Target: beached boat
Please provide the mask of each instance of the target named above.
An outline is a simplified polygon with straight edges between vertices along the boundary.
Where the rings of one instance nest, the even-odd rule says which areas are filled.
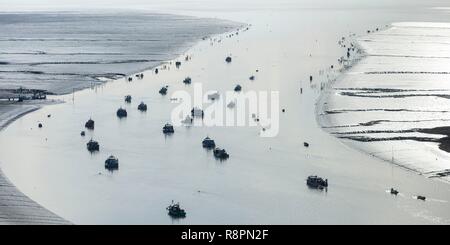
[[[325,180],[320,177],[316,176],[309,176],[306,183],[309,187],[314,188],[320,189],[327,188],[328,186],[328,182],[326,178]]]
[[[147,111],[147,105],[143,102],[141,102],[138,106],[138,110],[143,112],[146,111]]]
[[[168,123],[163,127],[163,133],[166,134],[170,134],[174,133],[174,129],[172,125]]]
[[[119,118],[127,117],[127,111],[125,109],[121,108],[120,107],[117,111],[117,113],[116,113]]]
[[[112,155],[105,161],[105,168],[109,170],[117,170],[119,167],[119,162],[118,158],[117,158]]]
[[[179,203],[174,204],[172,200],[172,204],[165,209],[168,211],[168,215],[174,218],[182,218],[186,217],[186,213],[185,210],[180,207]]]
[[[203,148],[210,149],[214,149],[216,146],[215,142],[211,138],[207,137],[202,141],[202,144]]]
[[[99,144],[98,142],[91,139],[87,144],[87,147],[88,151],[92,152],[99,151]]]
[[[224,160],[229,158],[229,154],[223,149],[217,148],[215,148],[213,152],[214,155],[217,159]]]
[[[94,130],[95,123],[94,120],[90,119],[85,123],[85,128],[92,130]]]

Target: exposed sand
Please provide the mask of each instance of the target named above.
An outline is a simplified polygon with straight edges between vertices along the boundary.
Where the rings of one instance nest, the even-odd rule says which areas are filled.
[[[372,155],[427,176],[449,180],[450,167],[449,142],[449,119],[450,76],[449,63],[450,51],[448,44],[450,37],[450,25],[445,23],[403,22],[393,24],[390,28],[359,37],[357,41],[366,53],[365,57],[345,73],[342,79],[333,84],[333,88],[325,96],[327,101],[322,103],[319,121],[326,130],[347,143]]]
[[[47,225],[56,224],[70,224],[69,222],[59,217],[41,206],[20,192],[4,175],[0,168],[0,224],[43,224]],[[16,103],[0,102],[0,130],[1,130],[18,118],[26,114],[39,109],[42,106],[46,104],[55,103],[50,101],[28,101],[20,104]]]

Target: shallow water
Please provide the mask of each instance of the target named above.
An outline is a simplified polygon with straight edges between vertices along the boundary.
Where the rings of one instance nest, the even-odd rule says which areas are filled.
[[[72,102],[72,95],[62,97],[67,103],[43,108],[20,119],[3,131],[0,138],[0,159],[2,169],[18,188],[33,199],[63,217],[77,224],[340,224],[376,224],[380,223],[437,224],[450,222],[449,203],[450,191],[448,184],[423,177],[349,148],[317,126],[315,115],[315,103],[320,93],[320,84],[328,81],[325,76],[320,76],[318,71],[337,63],[336,59],[345,54],[336,41],[352,32],[363,33],[366,29],[413,17],[421,20],[432,13],[434,18],[443,18],[437,10],[397,9],[384,10],[370,9],[315,9],[287,8],[282,11],[257,10],[199,13],[253,24],[250,30],[231,38],[222,38],[220,43],[201,42],[188,52],[193,58],[177,69],[172,66],[156,75],[146,71],[144,79],[129,83],[122,80],[76,93]],[[287,112],[280,115],[280,132],[276,138],[259,138],[260,127],[175,128],[175,135],[166,138],[161,131],[162,127],[170,118],[170,111],[176,105],[169,102],[171,92],[181,89],[192,92],[192,86],[186,86],[181,81],[188,75],[195,82],[202,82],[204,90],[211,89],[221,91],[232,90],[238,82],[245,90],[279,90],[280,104]],[[201,140],[208,135],[230,153],[230,159],[220,162],[201,147]],[[316,174],[328,178],[330,185],[327,192],[308,189],[304,182],[309,174]],[[171,220],[164,209],[172,200],[179,201],[187,212],[187,219]],[[105,170],[102,163],[112,153],[120,159],[120,169],[112,173]],[[83,139],[79,134],[84,124],[91,116],[96,122],[96,129]],[[98,154],[88,154],[85,144],[91,137],[100,142],[101,150]],[[121,105],[129,111],[129,117],[123,120],[117,119],[115,112]],[[149,105],[148,113],[141,113],[135,109],[141,100]],[[169,94],[164,97],[158,94],[159,87],[169,84]],[[394,197],[385,192],[391,187],[399,188],[401,195]],[[122,99],[127,93],[133,96],[132,105],[126,105]],[[426,195],[431,201],[421,202],[412,198],[419,194]],[[229,54],[233,54],[233,62],[227,65],[223,60]],[[303,148],[303,141],[311,143],[309,148]],[[256,80],[252,82],[247,77],[256,74]],[[311,73],[315,78],[311,85],[308,80]],[[41,130],[37,128],[38,121],[45,125]]]

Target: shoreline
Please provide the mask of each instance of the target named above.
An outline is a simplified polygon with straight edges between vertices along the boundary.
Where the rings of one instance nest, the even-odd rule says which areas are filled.
[[[73,224],[47,209],[24,194],[13,184],[3,172],[0,164],[0,225],[5,224],[40,224],[49,225],[53,224],[60,225],[68,225]],[[73,93],[77,93],[89,89],[109,83],[113,83],[128,77],[133,77],[137,74],[152,71],[156,68],[159,68],[179,60],[184,60],[185,55],[196,45],[202,42],[206,42],[217,37],[234,33],[243,30],[250,25],[233,21],[215,19],[218,21],[225,21],[236,24],[234,26],[230,26],[228,31],[221,33],[208,34],[192,42],[189,42],[187,47],[178,55],[169,59],[162,61],[155,65],[138,71],[134,71],[129,74],[125,74],[125,76],[113,79],[97,80],[98,82],[92,83],[93,86],[78,88],[71,92],[54,94],[55,97],[63,97]],[[18,108],[16,112],[11,108],[0,114],[0,137],[3,130],[20,118],[28,114],[39,110],[48,105],[54,105],[60,103],[67,103],[65,101],[49,99],[43,100],[31,100],[24,102],[11,102],[5,101],[7,105],[22,107],[26,104],[30,107],[22,110]],[[34,208],[33,212],[26,211],[21,203],[24,202],[30,203],[25,208]],[[4,197],[11,197],[19,199],[4,199]],[[7,114],[3,119],[1,114]],[[39,213],[39,216],[35,216],[35,212]],[[3,210],[2,206],[6,207]],[[2,101],[0,101],[1,106]]]
[[[14,186],[14,185],[2,171],[0,166],[0,225],[22,224],[61,225],[70,225],[71,223],[52,212],[46,209],[38,203],[31,199]],[[34,103],[27,106],[29,107],[22,110],[17,110],[16,114],[11,114],[4,118],[0,118],[0,135],[2,130],[15,121],[23,116],[40,109],[45,105],[56,104],[57,102],[52,103]]]
[[[332,130],[341,127],[346,128],[346,126],[336,126],[337,122],[332,122],[332,117],[327,108],[333,92],[336,92],[337,84],[345,82],[348,79],[352,69],[359,66],[373,56],[389,56],[384,54],[371,53],[368,48],[363,46],[361,42],[364,38],[375,34],[371,33],[359,36],[355,39],[355,43],[357,44],[363,55],[352,63],[349,68],[344,70],[337,80],[332,82],[327,86],[325,91],[320,95],[316,105],[316,121],[322,130],[333,136],[343,144],[348,146],[370,157],[374,157],[386,163],[392,164],[405,170],[412,172],[430,179],[437,179],[445,183],[450,183],[450,178],[448,178],[448,169],[424,171],[419,167],[417,167],[413,164],[410,164],[394,161],[394,149],[392,153],[392,160],[386,158],[378,155],[367,148],[361,147],[361,144],[373,142],[378,142],[407,141],[411,138],[412,141],[423,142],[430,142],[439,143],[438,148],[444,152],[449,152],[447,143],[448,135],[441,132],[448,128],[444,126],[437,126],[426,128],[413,128],[409,130],[388,131],[376,130],[372,131],[368,130],[355,131],[362,133],[408,133],[412,132],[425,133],[428,135],[439,135],[446,136],[443,138],[427,138],[429,140],[423,140],[419,137],[378,138],[367,138],[370,140],[364,141],[364,138],[358,138],[346,137],[347,132],[336,132]],[[403,23],[392,23],[386,28],[379,31],[381,32],[390,30],[396,26],[401,26]],[[359,123],[359,126],[372,126],[375,124],[365,123],[367,124]],[[426,25],[426,21],[421,24]],[[354,88],[346,88],[350,90]],[[356,86],[354,89],[359,89]],[[339,111],[339,109],[333,109]]]

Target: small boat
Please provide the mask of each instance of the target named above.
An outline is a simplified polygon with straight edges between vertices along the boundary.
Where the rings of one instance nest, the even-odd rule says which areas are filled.
[[[398,195],[399,191],[393,188],[390,189],[390,194],[394,195]]]
[[[236,103],[234,101],[230,101],[232,102],[228,103],[227,107],[231,109],[235,107]]]
[[[128,78],[128,82],[131,82],[133,79],[134,78],[130,77]]]
[[[327,188],[328,186],[328,182],[326,178],[325,180],[320,177],[316,176],[309,176],[306,183],[309,187],[319,189]]]
[[[165,209],[168,211],[168,215],[174,218],[184,218],[186,217],[186,213],[184,209],[181,209],[179,203],[174,204],[172,200],[172,204]]]
[[[161,95],[166,95],[168,90],[167,86],[163,87],[159,90],[159,92]]]
[[[85,131],[81,131],[80,135],[84,137],[85,135]]]
[[[180,122],[183,124],[192,124],[193,120],[193,118],[191,116],[187,115],[185,119]]]
[[[421,195],[417,196],[417,199],[420,200],[425,201],[426,199],[426,197],[424,196],[419,196]]]
[[[127,111],[125,109],[121,108],[120,107],[117,111],[117,113],[116,113],[119,118],[127,117]]]
[[[255,75],[254,77],[253,75],[249,77],[249,80],[253,81],[254,79],[255,81]]]
[[[309,143],[305,142],[303,143],[304,145],[304,147],[309,147]]]
[[[311,74],[310,78],[310,82],[313,80],[313,76]]]
[[[119,160],[115,157],[112,155],[105,161],[105,169],[112,170],[117,170],[119,167]]]
[[[204,111],[202,109],[195,107],[191,110],[191,116],[194,117],[199,117],[203,118],[204,116]]]
[[[125,102],[130,103],[131,103],[132,98],[131,95],[127,95],[126,97],[125,95]]]
[[[186,77],[183,81],[184,84],[191,84],[192,80],[190,77]]]
[[[227,56],[225,60],[227,63],[231,63],[232,62],[232,58],[228,56],[228,58]]]
[[[147,111],[147,105],[143,102],[141,102],[138,106],[138,110],[143,112],[146,111]]]
[[[43,127],[42,123],[39,123],[38,126],[40,128],[42,128]]]
[[[217,148],[215,148],[213,152],[215,157],[218,159],[223,160],[227,159],[229,158],[229,154],[223,149]]]
[[[159,71],[157,67],[154,71],[156,75],[157,74],[158,74]]]
[[[235,92],[240,92],[242,89],[241,85],[236,85],[236,87],[234,89]]]
[[[87,147],[88,151],[92,152],[99,151],[99,143],[97,141],[93,141],[92,139],[87,143]]]
[[[215,92],[211,94],[208,94],[208,99],[211,100],[216,100],[220,98],[220,94],[217,92]]]
[[[176,61],[175,64],[178,69],[181,65],[181,62],[180,61]]]
[[[95,123],[94,120],[90,119],[85,123],[85,128],[92,130],[94,130]]]
[[[51,114],[48,114],[47,117],[50,118],[51,116]]]
[[[203,148],[210,149],[214,149],[216,145],[215,144],[214,140],[213,140],[208,137],[206,137],[202,142],[202,144]]]
[[[172,125],[168,123],[163,127],[163,133],[166,134],[170,134],[174,133],[174,129]]]

